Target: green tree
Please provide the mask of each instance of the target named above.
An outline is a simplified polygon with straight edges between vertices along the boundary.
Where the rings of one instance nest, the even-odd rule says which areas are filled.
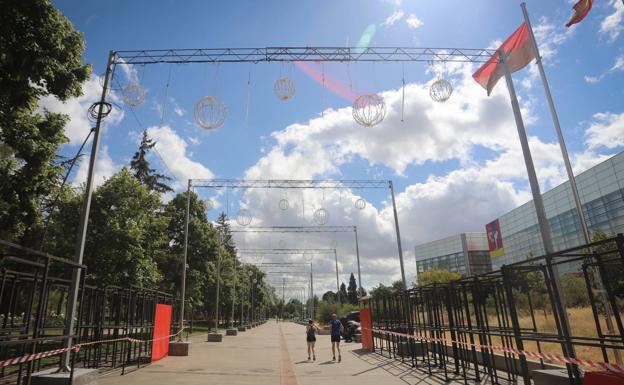
[[[138,150],[134,155],[130,163],[130,167],[133,172],[134,177],[138,179],[143,185],[147,186],[149,190],[162,193],[166,192],[173,191],[165,182],[171,180],[171,178],[165,175],[155,172],[156,170],[150,167],[149,162],[146,157],[149,152],[155,147],[156,143],[148,135],[147,130],[144,130],[141,142]]]
[[[338,293],[340,300],[341,303],[347,303],[348,299],[348,296],[344,282],[342,284],[341,282],[339,293]]]
[[[47,0],[26,1],[14,1],[2,7],[0,20],[0,181],[0,238],[19,240],[26,243],[33,240],[41,224],[42,211],[41,203],[52,195],[57,186],[62,168],[55,160],[60,146],[65,142],[64,127],[67,121],[67,116],[38,110],[38,100],[48,94],[63,100],[82,94],[81,84],[89,77],[90,67],[82,63],[84,44],[82,35],[74,29],[70,21]]]
[[[347,291],[348,302],[352,304],[357,305],[358,303],[358,296],[357,285],[356,280],[353,273],[351,273],[348,286]]]
[[[419,286],[424,286],[435,283],[449,283],[460,279],[461,275],[458,273],[443,269],[433,269],[428,271],[419,273],[417,277]]]
[[[332,291],[327,291],[321,296],[322,301],[331,302],[336,302],[336,293]]]
[[[189,210],[188,244],[187,263],[186,297],[192,309],[205,312],[214,307],[214,290],[216,286],[216,271],[219,243],[217,233],[206,217],[204,204],[199,198],[196,193],[191,191]],[[167,221],[166,237],[169,245],[168,252],[158,263],[160,269],[165,277],[162,289],[168,292],[179,293],[184,247],[184,237],[187,200],[188,195],[186,191],[176,195],[164,208],[164,215]]]
[[[381,283],[377,286],[372,288],[370,292],[371,297],[382,296],[380,297],[392,295],[394,291],[392,287],[386,286]]]

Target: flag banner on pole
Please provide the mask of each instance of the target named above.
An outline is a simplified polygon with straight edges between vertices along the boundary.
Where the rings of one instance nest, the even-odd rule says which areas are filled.
[[[505,52],[507,59],[507,65],[511,73],[518,71],[527,65],[535,56],[531,41],[530,32],[526,23],[523,23],[499,48]],[[498,51],[473,74],[473,78],[484,88],[486,89],[489,96],[499,79],[504,76],[504,71],[500,61],[500,56]]]
[[[574,24],[578,23],[583,20],[592,8],[592,0],[579,0],[573,7],[575,11],[571,19],[566,23],[566,27],[569,27]]]

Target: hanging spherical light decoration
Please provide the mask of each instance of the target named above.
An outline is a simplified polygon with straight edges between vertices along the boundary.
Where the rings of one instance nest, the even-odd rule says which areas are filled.
[[[280,77],[275,81],[274,88],[274,93],[280,100],[285,101],[290,100],[294,96],[295,92],[295,87],[294,83],[290,78],[286,77]]]
[[[386,106],[382,97],[375,94],[365,94],[358,97],[354,102],[352,108],[352,115],[356,122],[361,125],[367,127],[371,127],[377,125],[384,119],[386,111]]]
[[[236,216],[236,220],[239,225],[243,226],[247,226],[251,223],[252,219],[252,215],[250,211],[245,209],[241,209],[237,214]]]
[[[321,209],[318,209],[314,212],[313,217],[314,221],[319,225],[324,225],[328,222],[329,218],[329,214],[328,211],[323,208],[319,208]]]
[[[283,240],[279,240],[278,244],[281,249],[286,248],[287,245],[285,240],[281,239]]]
[[[252,283],[255,284],[258,282],[256,278],[255,277],[252,279]]]
[[[143,103],[145,94],[144,88],[139,84],[134,82],[129,84],[122,90],[122,97],[125,103],[130,106],[134,107],[138,106]]]
[[[307,262],[311,262],[313,258],[313,254],[309,252],[304,252],[303,255],[304,260]]]
[[[429,91],[431,99],[437,102],[443,103],[447,101],[451,97],[453,90],[453,86],[448,80],[440,78],[432,83]]]
[[[204,201],[206,211],[211,211],[214,207],[214,203],[212,199],[209,198]]]
[[[215,96],[205,96],[197,102],[194,108],[194,118],[199,126],[206,129],[215,129],[221,126],[224,122],[228,114],[227,106],[218,98]]]
[[[280,207],[280,210],[284,211],[289,209],[289,202],[287,199],[284,198],[280,199],[280,200],[278,204],[279,209]]]
[[[356,209],[363,210],[366,206],[366,202],[364,199],[360,198],[356,200],[354,205]]]
[[[257,254],[253,256],[252,257],[253,262],[258,263],[262,262],[263,256],[259,254]]]

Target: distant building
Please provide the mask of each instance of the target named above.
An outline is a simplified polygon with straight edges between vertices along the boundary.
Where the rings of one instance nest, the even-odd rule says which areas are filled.
[[[415,253],[417,274],[434,269],[443,269],[459,273],[463,276],[468,276],[491,271],[491,263],[489,255],[486,233],[482,232],[477,232],[473,233],[462,233],[415,246]]]
[[[624,152],[622,152],[576,176],[576,180],[584,213],[590,232],[597,229],[617,233],[624,233]],[[493,269],[498,269],[503,265],[521,261],[533,256],[539,256],[544,254],[543,244],[539,233],[533,200],[503,215],[486,226]],[[572,194],[567,181],[543,194],[545,209],[552,235],[555,252],[583,244],[584,241]]]

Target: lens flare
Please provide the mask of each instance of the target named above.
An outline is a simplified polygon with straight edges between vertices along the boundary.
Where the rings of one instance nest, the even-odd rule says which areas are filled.
[[[353,90],[339,81],[333,78],[326,73],[323,75],[320,70],[320,64],[309,62],[301,62],[299,61],[294,64],[301,70],[317,82],[325,87],[333,93],[347,100],[352,103],[357,97]]]
[[[366,48],[368,48],[371,43],[376,31],[376,27],[375,24],[371,24],[365,29],[358,42],[356,46],[356,50],[358,53],[362,53]]]

